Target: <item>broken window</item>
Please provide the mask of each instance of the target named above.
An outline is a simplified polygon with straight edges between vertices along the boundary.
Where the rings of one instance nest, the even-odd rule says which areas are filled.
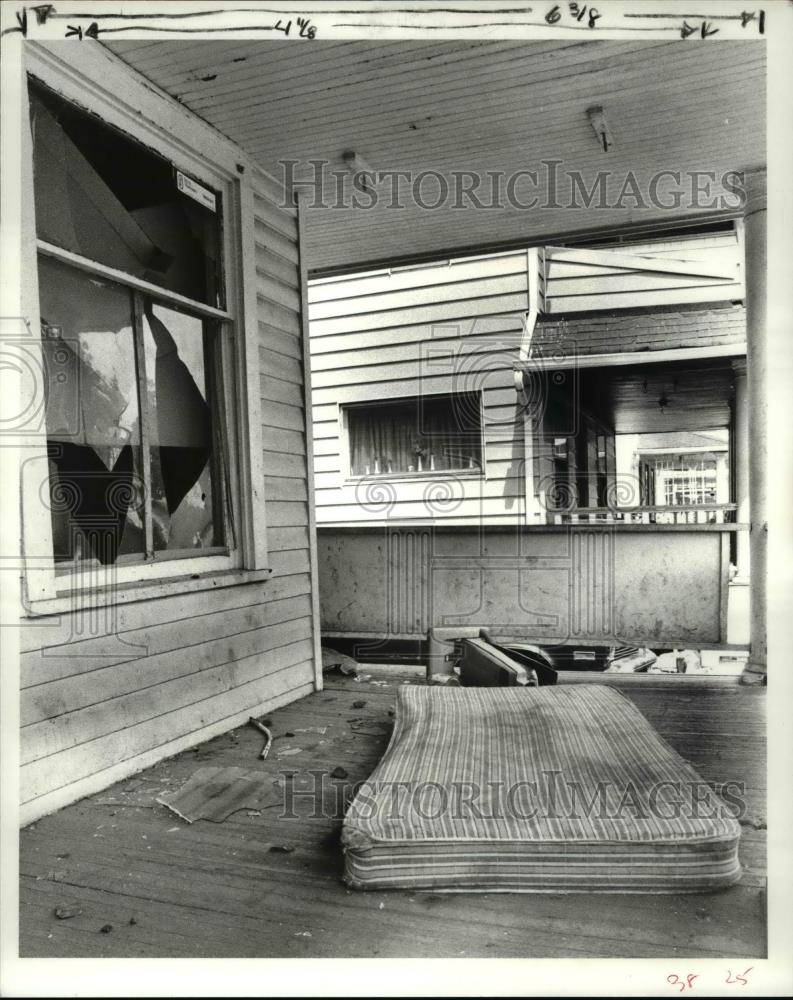
[[[161,157],[35,84],[31,88],[40,312],[45,370],[48,485],[56,563],[94,561],[107,564],[227,552],[233,541],[228,439],[223,388],[224,355],[230,353],[229,322],[210,314],[222,303],[219,240],[220,201],[216,193],[179,173]]]
[[[442,473],[449,471],[479,471],[482,464],[482,430],[480,393],[462,392],[455,394],[423,396],[405,400],[351,405],[345,408],[351,475],[356,476]]]
[[[177,550],[218,546],[223,544],[222,526],[214,516],[215,507],[222,506],[222,497],[216,495],[220,475],[209,460],[212,453],[211,386],[206,374],[212,370],[213,341],[205,336],[201,319],[147,302],[143,317],[147,407],[150,429],[148,437],[151,468],[151,509],[154,549]]]
[[[41,325],[47,396],[46,416],[53,536],[56,562],[95,555],[101,563],[114,562],[119,555],[143,555],[146,549],[139,508],[133,495],[143,482],[141,430],[131,296],[123,287],[79,273],[42,257],[39,270]]]
[[[96,117],[67,102],[33,80],[29,87],[31,129],[33,138],[36,226],[38,239],[197,301],[220,308],[224,305],[220,261],[220,195],[209,186],[175,168],[169,161]]]
[[[225,545],[223,443],[218,432],[219,355],[217,331],[206,320],[158,303],[141,294],[42,256],[39,261],[40,307],[47,390],[46,417],[55,561],[95,558],[104,565],[124,556],[143,557],[167,550],[170,555],[221,549]]]

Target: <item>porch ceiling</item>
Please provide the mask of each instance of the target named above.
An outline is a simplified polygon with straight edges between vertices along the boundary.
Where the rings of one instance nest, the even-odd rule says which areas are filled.
[[[353,149],[375,170],[435,170],[449,178],[452,171],[540,171],[536,187],[516,187],[520,199],[545,196],[543,161],[560,160],[560,171],[579,170],[590,189],[598,171],[611,171],[610,200],[616,201],[627,173],[634,171],[646,195],[650,177],[659,170],[726,172],[765,164],[765,51],[762,41],[720,42],[597,41],[593,42],[429,41],[279,43],[265,40],[197,41],[107,42],[120,57],[239,144],[273,174],[280,176],[279,159],[327,159],[332,170],[344,170],[343,151]],[[642,225],[703,212],[692,208],[635,207],[633,198],[607,208],[566,207],[568,181],[562,182],[558,208],[477,210],[452,207],[452,199],[435,211],[422,210],[409,197],[402,211],[383,207],[390,187],[380,188],[377,209],[319,209],[307,213],[307,257],[311,269],[343,268],[502,244],[539,241],[621,225]],[[604,154],[587,118],[586,108],[602,104],[615,145]],[[420,193],[428,203],[439,197],[436,182],[427,180]]]
[[[729,362],[710,361],[704,364],[686,366],[658,364],[582,372],[582,376],[596,380],[595,389],[602,399],[608,399],[615,432],[619,434],[685,431],[700,431],[729,426],[731,401],[733,394],[733,375]]]

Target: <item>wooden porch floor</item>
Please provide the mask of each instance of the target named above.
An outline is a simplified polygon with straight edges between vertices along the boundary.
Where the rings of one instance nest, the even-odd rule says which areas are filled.
[[[740,852],[745,871],[739,884],[715,894],[669,896],[527,895],[450,895],[398,892],[353,893],[341,883],[340,811],[333,807],[333,788],[367,778],[386,746],[396,686],[407,679],[392,668],[380,668],[369,681],[327,675],[326,689],[271,714],[275,744],[268,760],[258,761],[263,738],[247,726],[170,759],[21,830],[20,955],[90,957],[706,957],[757,958],[765,955],[765,689],[732,686],[664,685],[648,679],[621,687],[658,730],[709,781],[745,781],[747,806]],[[348,778],[330,778],[324,800],[336,816],[312,819],[310,799],[294,808],[300,819],[279,818],[280,808],[244,808],[220,823],[200,821],[187,825],[154,800],[179,789],[200,766],[237,766],[267,772],[276,782],[279,772],[344,769]],[[67,919],[55,918],[56,907],[76,904],[81,912]],[[302,753],[277,758],[280,750],[298,747]]]

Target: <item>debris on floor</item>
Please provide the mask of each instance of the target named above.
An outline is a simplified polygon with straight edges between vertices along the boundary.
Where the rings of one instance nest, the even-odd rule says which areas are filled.
[[[741,826],[748,827],[755,830],[767,830],[767,822],[764,817],[757,815],[750,816],[739,819],[739,823]]]
[[[355,717],[348,720],[348,724],[352,732],[357,735],[380,736],[385,736],[390,735],[392,728],[392,723],[383,719],[360,717]]]
[[[100,928],[100,933],[107,934],[113,931],[113,925],[108,923],[104,925]]]
[[[257,808],[277,801],[277,796],[270,784],[271,777],[267,772],[233,767],[203,767],[195,772],[179,791],[156,799],[158,803],[168,808],[188,824],[203,818],[212,822],[221,822],[234,812],[244,808]]]
[[[265,737],[265,743],[259,755],[259,759],[263,760],[267,757],[273,741],[273,737],[269,728],[263,723],[250,716],[247,723],[260,731]]]
[[[45,874],[37,875],[36,877],[36,881],[48,880],[51,881],[62,881],[66,878],[67,872],[64,870],[48,870]]]
[[[653,665],[649,668],[648,673],[697,673],[702,672],[702,664],[700,655],[697,651],[689,649],[676,649],[659,655]]]
[[[358,664],[356,660],[330,647],[322,646],[322,660],[323,672],[327,672],[335,669],[341,673],[348,676],[354,676],[358,674]]]
[[[342,766],[337,766],[331,773],[331,777],[339,779],[343,779],[348,776],[348,772]]]
[[[295,848],[296,847],[289,845],[274,844],[269,847],[269,853],[281,853],[288,854],[294,852]]]
[[[460,686],[459,676],[455,673],[451,674],[438,674],[430,674],[428,678],[428,682],[430,685],[451,686]]]
[[[82,913],[82,909],[80,905],[76,903],[71,904],[64,904],[55,908],[54,913],[55,917],[60,920],[70,919],[79,915]]]
[[[606,672],[635,673],[651,670],[657,661],[656,655],[652,650],[642,647],[625,647],[614,652],[607,661]]]

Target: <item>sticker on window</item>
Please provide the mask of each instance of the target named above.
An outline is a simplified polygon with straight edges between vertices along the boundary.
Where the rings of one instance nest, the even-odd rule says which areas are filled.
[[[196,201],[213,212],[216,212],[216,195],[208,188],[200,184],[180,171],[177,171],[176,174],[178,190]]]

